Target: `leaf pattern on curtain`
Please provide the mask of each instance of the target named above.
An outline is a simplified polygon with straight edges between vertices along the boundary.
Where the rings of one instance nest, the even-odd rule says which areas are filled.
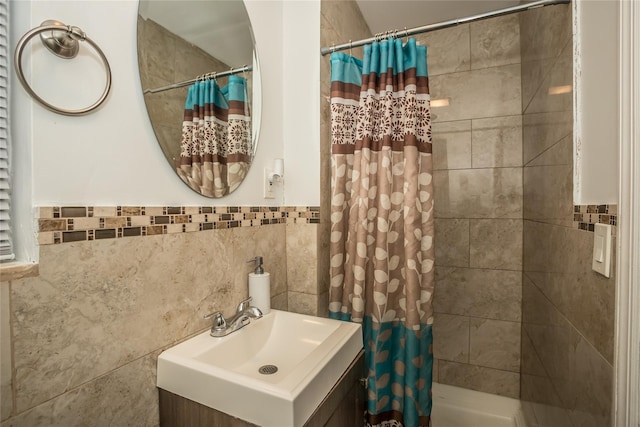
[[[247,173],[252,159],[251,122],[248,106],[246,80],[239,76],[230,76],[228,85],[221,89],[214,79],[195,82],[189,89],[185,106],[182,134],[180,162],[177,168],[178,175],[193,189],[203,195],[210,197],[220,197],[233,191],[240,185]]]
[[[330,267],[331,273],[329,308],[331,317],[363,323],[365,358],[368,368],[368,402],[367,425],[378,426],[428,426],[431,411],[433,294],[434,284],[434,245],[431,128],[426,53],[426,46],[417,46],[413,38],[403,46],[401,40],[391,39],[365,46],[363,61],[340,52],[331,55],[331,89],[332,175]]]

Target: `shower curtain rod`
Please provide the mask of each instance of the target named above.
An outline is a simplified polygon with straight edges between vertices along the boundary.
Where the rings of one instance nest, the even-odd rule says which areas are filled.
[[[376,34],[375,36],[361,40],[328,47],[323,47],[320,52],[323,56],[336,51],[344,50],[378,41],[390,36],[394,36],[407,37],[413,35],[432,31],[452,27],[461,24],[485,19],[514,13],[545,6],[561,4],[568,4],[572,0],[540,0],[531,2],[471,16],[463,18],[450,20],[409,29],[399,30],[394,30]]]
[[[252,66],[244,66],[244,67],[228,70],[230,71],[208,73],[197,77],[193,79],[153,89],[145,89],[143,93],[145,94],[150,93],[155,93],[163,91],[177,88],[187,86],[200,80],[207,77],[213,78],[224,77],[249,71],[252,71]]]

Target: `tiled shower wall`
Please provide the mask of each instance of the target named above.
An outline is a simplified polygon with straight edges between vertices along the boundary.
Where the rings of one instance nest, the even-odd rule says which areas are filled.
[[[436,277],[434,337],[435,377],[438,382],[516,398],[519,394],[522,248],[522,141],[519,25],[517,16],[511,15],[463,25],[418,36],[418,40],[427,45],[428,62],[432,100],[446,100],[448,106],[432,107],[435,210]]]
[[[521,14],[496,18],[417,36],[427,46],[432,99],[445,99],[449,106],[433,108],[436,239],[435,351],[436,361],[434,378],[443,383],[550,404],[537,408],[539,419],[529,410],[530,423],[568,426],[563,418],[554,418],[558,408],[582,408],[573,415],[576,421],[588,406],[602,421],[610,408],[610,390],[614,279],[604,279],[591,272],[589,263],[593,234],[587,232],[595,221],[616,225],[616,205],[572,206],[571,15],[569,6],[555,6]],[[322,46],[371,36],[353,1],[322,1]],[[329,60],[322,60],[322,197],[321,210],[329,207]],[[319,228],[319,266],[328,263],[328,223],[321,224]],[[536,328],[536,314],[548,324],[543,328]],[[319,268],[320,282],[327,268]],[[536,335],[537,346],[533,346],[531,335]],[[562,380],[571,380],[571,385],[562,386]],[[522,326],[523,317],[531,322]]]
[[[573,55],[571,5],[563,5],[533,10],[520,14],[523,102],[524,191],[522,341],[521,398],[525,404],[528,425],[602,427],[610,425],[614,343],[614,305],[615,277],[606,278],[590,270],[594,236],[586,219],[616,224],[615,206],[573,206],[573,160],[572,109]],[[612,272],[616,269],[614,256]]]
[[[2,281],[2,363],[1,426],[70,425],[97,425],[108,413],[110,424],[118,425],[155,426],[159,422],[156,384],[156,358],[162,350],[210,326],[202,315],[218,310],[231,315],[237,303],[247,296],[247,275],[253,268],[245,261],[257,255],[264,255],[266,270],[271,273],[272,307],[316,314],[316,307],[308,307],[304,300],[288,294],[288,278],[296,281],[292,288],[305,290],[316,283],[316,264],[308,261],[315,247],[318,208],[224,207],[53,207],[42,209],[39,276]]]

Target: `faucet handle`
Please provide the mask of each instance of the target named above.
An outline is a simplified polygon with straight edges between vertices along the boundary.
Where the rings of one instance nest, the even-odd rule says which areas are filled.
[[[237,313],[240,313],[246,310],[250,305],[249,303],[252,301],[252,297],[251,296],[241,302],[239,304],[236,310]]]
[[[212,327],[212,329],[225,329],[226,327],[226,322],[223,316],[222,312],[218,311],[217,312],[211,313],[204,316],[204,319],[208,319],[212,318],[214,319]]]

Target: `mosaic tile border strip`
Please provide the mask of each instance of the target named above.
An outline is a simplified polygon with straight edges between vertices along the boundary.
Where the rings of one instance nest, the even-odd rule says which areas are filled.
[[[38,224],[38,243],[43,245],[116,238],[170,234],[277,224],[304,223],[320,223],[320,207],[305,207],[235,206],[215,207],[181,206],[147,207],[141,206],[87,207],[39,207]]]
[[[612,225],[613,232],[615,233],[617,221],[617,205],[574,205],[574,217],[573,222],[574,228],[593,232],[595,223],[608,224]]]

